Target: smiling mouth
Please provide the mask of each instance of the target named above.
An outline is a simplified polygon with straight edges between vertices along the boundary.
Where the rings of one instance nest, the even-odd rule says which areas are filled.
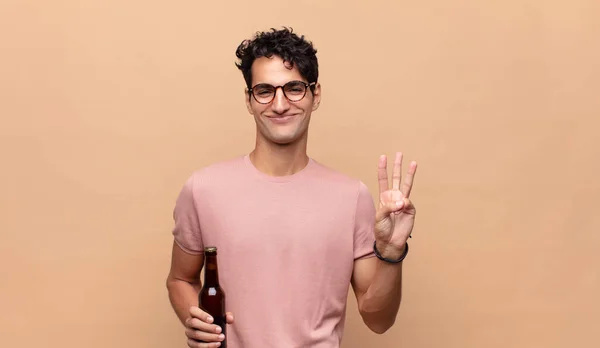
[[[268,118],[275,119],[286,118],[290,118],[296,115],[281,115],[279,116],[267,116]]]
[[[275,123],[284,123],[289,121],[295,117],[297,115],[287,115],[283,116],[267,116],[268,119]]]

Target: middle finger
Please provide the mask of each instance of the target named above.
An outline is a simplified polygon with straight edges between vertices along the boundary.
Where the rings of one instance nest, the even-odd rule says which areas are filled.
[[[395,158],[393,170],[393,174],[392,178],[393,184],[393,189],[395,190],[399,190],[400,188],[401,174],[402,160],[402,156],[403,156],[401,152],[397,152]]]

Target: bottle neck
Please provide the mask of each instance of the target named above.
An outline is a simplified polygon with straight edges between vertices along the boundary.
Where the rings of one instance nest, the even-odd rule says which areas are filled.
[[[217,259],[216,255],[206,255],[206,265],[204,277],[204,285],[207,286],[215,287],[219,286],[219,281],[218,270]]]

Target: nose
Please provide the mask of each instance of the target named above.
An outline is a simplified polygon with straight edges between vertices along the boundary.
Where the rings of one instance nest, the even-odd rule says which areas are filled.
[[[282,88],[277,88],[275,91],[275,95],[272,104],[272,110],[276,113],[280,114],[284,114],[290,108],[290,104],[286,97],[285,96]]]

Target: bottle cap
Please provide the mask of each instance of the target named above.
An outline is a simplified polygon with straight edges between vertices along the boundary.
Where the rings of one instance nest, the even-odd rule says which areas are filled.
[[[205,248],[205,252],[215,252],[217,251],[217,247],[211,246]]]

